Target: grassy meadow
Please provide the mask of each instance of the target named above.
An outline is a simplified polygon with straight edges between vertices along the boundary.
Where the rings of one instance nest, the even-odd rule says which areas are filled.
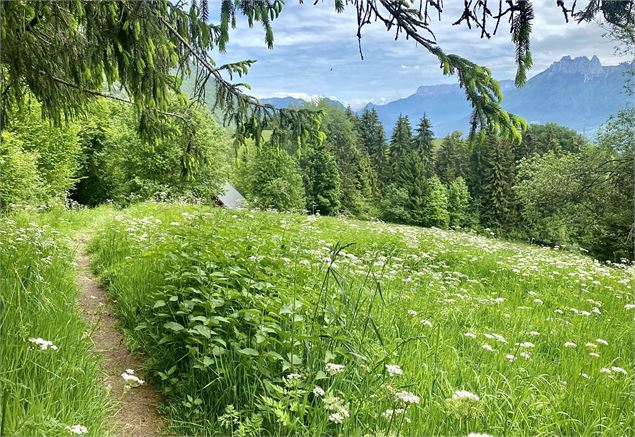
[[[97,232],[91,243],[92,264],[111,294],[132,348],[147,353],[147,376],[160,387],[167,399],[163,409],[173,435],[466,435],[473,432],[494,435],[634,435],[633,341],[635,305],[632,266],[602,264],[584,256],[457,232],[294,214],[229,210],[190,206],[141,204],[120,212]]]
[[[87,217],[86,213],[65,213],[32,216],[0,217],[0,436],[69,435],[83,433],[98,436],[109,435],[110,429],[108,418],[111,413],[108,397],[101,383],[98,358],[85,334],[91,329],[82,322],[76,306],[77,287],[75,283],[73,264],[74,253],[67,235]]]

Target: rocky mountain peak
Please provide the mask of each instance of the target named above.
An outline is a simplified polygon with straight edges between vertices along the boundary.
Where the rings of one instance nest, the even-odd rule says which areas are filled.
[[[605,70],[598,57],[594,55],[590,59],[584,56],[573,58],[570,56],[563,56],[560,60],[553,63],[546,71],[547,73],[556,74],[582,74],[586,77],[590,77],[599,76],[605,74]]]

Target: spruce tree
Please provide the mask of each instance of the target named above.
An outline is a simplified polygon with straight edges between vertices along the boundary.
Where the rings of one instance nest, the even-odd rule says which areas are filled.
[[[430,122],[426,114],[424,112],[424,116],[420,119],[413,142],[414,149],[418,152],[421,157],[426,170],[426,174],[429,178],[434,172],[433,142],[434,136]]]
[[[376,110],[366,108],[362,113],[361,117],[359,117],[358,129],[360,137],[360,143],[362,147],[367,153],[375,173],[377,176],[378,188],[381,189],[381,186],[386,183],[390,172],[387,166],[387,151],[386,138],[383,126],[380,121]]]
[[[461,132],[455,131],[444,138],[437,154],[435,164],[436,170],[436,174],[444,184],[448,184],[457,177],[466,177],[468,173],[469,163],[469,154],[468,143],[462,139]]]
[[[340,177],[336,161],[333,155],[322,142],[313,145],[301,156],[300,163],[306,197],[306,208],[311,212],[316,212],[326,215],[332,215],[337,213],[340,208],[342,195]]]
[[[395,176],[398,172],[398,167],[401,162],[403,157],[412,149],[413,142],[411,125],[407,116],[402,116],[400,115],[397,120],[394,128],[393,129],[389,150],[389,167],[392,173],[388,180],[395,180]]]
[[[482,141],[482,179],[480,210],[481,221],[483,225],[494,229],[509,230],[516,224],[517,213],[514,189],[516,172],[512,145],[501,137],[494,135],[487,135]]]

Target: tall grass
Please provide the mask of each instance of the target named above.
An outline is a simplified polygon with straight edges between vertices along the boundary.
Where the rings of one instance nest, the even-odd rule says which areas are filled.
[[[172,433],[206,435],[300,434],[305,435],[464,435],[475,432],[497,435],[632,435],[634,430],[633,353],[633,267],[602,265],[584,257],[453,232],[326,218],[185,206],[140,205],[123,214],[104,229],[92,243],[94,264],[113,296],[132,345],[149,354],[148,368],[166,394]]]
[[[0,217],[0,435],[70,435],[73,425],[86,427],[89,435],[107,435],[109,431],[106,421],[109,411],[108,397],[101,386],[101,376],[97,358],[84,334],[87,328],[81,321],[76,308],[77,289],[74,280],[73,253],[57,231],[22,218]]]

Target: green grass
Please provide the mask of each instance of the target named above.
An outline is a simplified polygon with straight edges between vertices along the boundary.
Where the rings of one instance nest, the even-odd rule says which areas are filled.
[[[94,265],[117,302],[118,311],[132,345],[150,355],[147,367],[167,396],[165,411],[174,434],[431,435],[465,435],[473,431],[495,435],[634,435],[633,349],[633,273],[632,267],[602,265],[582,256],[459,233],[377,223],[259,212],[235,211],[188,206],[140,205],[125,212],[100,232],[92,245]],[[477,394],[480,400],[450,400],[458,389]],[[326,363],[344,364],[344,371],[331,376],[326,369]],[[386,364],[399,365],[404,373],[390,377]],[[409,404],[399,399],[401,390],[417,395]],[[313,393],[317,385],[327,393],[323,397]],[[406,410],[388,418],[390,409]]]
[[[74,281],[73,254],[67,237],[58,231],[42,223],[51,222],[68,233],[82,226],[84,213],[54,212],[49,214],[17,217],[0,217],[0,435],[70,435],[69,426],[80,425],[88,427],[88,435],[102,436],[110,433],[107,418],[111,411],[107,395],[101,386],[99,361],[85,336],[87,328],[81,320],[76,307],[77,288]],[[39,338],[52,342],[57,349],[50,347],[44,350],[32,342],[31,338]]]

